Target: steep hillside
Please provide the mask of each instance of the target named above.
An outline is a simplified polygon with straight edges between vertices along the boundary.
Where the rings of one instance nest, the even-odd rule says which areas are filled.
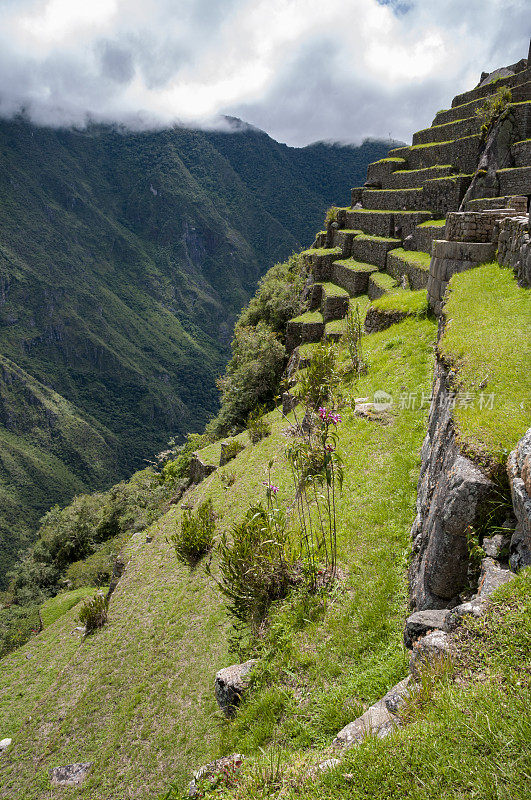
[[[131,506],[121,515],[123,551],[115,566],[116,587],[95,631],[79,629],[80,590],[96,583],[92,560],[72,562],[72,549],[117,530],[114,500],[105,503],[91,525],[75,503],[62,515],[55,511],[29,559],[19,566],[20,590],[44,585],[50,558],[55,568],[54,594],[41,607],[45,628],[3,659],[0,674],[0,736],[7,737],[0,759],[0,797],[40,800],[67,792],[88,800],[134,798],[256,800],[268,798],[457,800],[465,797],[528,800],[531,670],[531,405],[531,247],[529,214],[531,138],[522,138],[529,122],[529,66],[525,60],[452,101],[452,139],[443,122],[414,135],[414,144],[369,167],[369,186],[353,189],[351,206],[332,208],[312,248],[269,270],[236,326],[231,358],[222,382],[221,412],[205,433],[171,455],[158,476],[145,469],[133,492],[134,505],[149,497],[152,526],[135,531]],[[66,790],[65,766],[74,765],[80,782]],[[471,102],[483,115],[460,116]],[[289,359],[276,335],[283,326]]]
[[[320,157],[307,148],[304,163],[315,163],[311,183],[302,175],[298,150],[280,145],[256,130],[214,135],[182,129],[136,134],[105,128],[75,131],[36,128],[22,121],[2,122],[0,128],[0,341],[2,353],[18,372],[17,382],[2,381],[3,441],[9,433],[10,447],[0,449],[3,492],[10,496],[9,506],[0,517],[1,586],[8,552],[13,552],[29,535],[39,514],[56,501],[68,500],[75,491],[107,485],[126,475],[164,445],[172,434],[180,440],[187,431],[201,429],[217,406],[215,380],[226,360],[235,316],[250,295],[267,265],[288,255],[309,237],[329,202],[330,187],[319,190]],[[99,443],[91,466],[76,465],[66,449],[63,453],[70,475],[57,462],[60,441],[71,438],[81,418]],[[335,171],[336,189],[342,190],[355,175],[361,176],[374,150],[386,154],[389,145],[375,143],[358,148],[329,147],[330,152],[342,152],[342,168]],[[22,415],[21,398],[33,396],[33,384],[41,383],[63,399],[61,415],[49,410],[39,416],[34,406]],[[15,445],[33,482],[41,484],[33,497],[23,491],[24,481],[10,454]],[[255,185],[248,174],[274,174],[272,185]],[[51,425],[58,445],[48,451],[44,430]],[[221,145],[236,152],[241,175],[224,154]],[[278,205],[278,196],[291,196],[289,211]],[[38,447],[48,466],[35,467],[36,451]],[[74,448],[84,449],[80,430]]]

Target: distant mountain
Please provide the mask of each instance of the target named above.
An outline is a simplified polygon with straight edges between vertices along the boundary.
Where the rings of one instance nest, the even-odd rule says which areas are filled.
[[[327,206],[364,180],[367,163],[385,155],[395,143],[368,141],[359,147],[318,144],[299,149],[279,144],[257,129],[232,120],[232,133],[196,131],[179,128],[137,134],[99,125],[83,131],[38,128],[22,120],[0,121],[0,349],[2,356],[0,388],[0,581],[20,544],[30,538],[37,520],[51,503],[67,501],[76,492],[108,485],[129,474],[174,435],[180,439],[189,431],[201,429],[218,404],[215,380],[225,363],[235,317],[267,267],[310,242]]]

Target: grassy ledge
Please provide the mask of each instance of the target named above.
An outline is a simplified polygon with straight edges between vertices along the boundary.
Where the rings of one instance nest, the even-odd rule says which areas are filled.
[[[394,292],[383,296],[372,302],[372,307],[380,311],[389,313],[396,312],[402,312],[414,316],[426,316],[428,308],[427,294],[425,290],[412,291],[408,290],[400,289]]]
[[[493,263],[453,276],[449,284],[450,292],[445,308],[447,323],[439,348],[444,359],[457,370],[457,390],[471,395],[474,401],[467,405],[456,403],[455,418],[459,435],[463,443],[476,457],[495,466],[503,466],[509,452],[528,427],[531,414],[531,344],[529,334],[529,322],[531,318],[531,290],[519,288],[511,271]]]

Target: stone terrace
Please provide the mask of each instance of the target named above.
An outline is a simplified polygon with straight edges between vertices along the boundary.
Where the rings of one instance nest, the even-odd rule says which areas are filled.
[[[437,113],[431,126],[414,134],[412,145],[393,149],[387,157],[369,165],[365,186],[352,189],[350,207],[336,207],[333,218],[317,236],[313,246],[303,254],[314,282],[307,311],[288,323],[287,349],[292,350],[300,344],[341,336],[343,319],[357,296],[368,296],[372,300],[400,288],[418,290],[427,288],[431,251],[441,240],[456,239],[455,231],[445,232],[447,215],[464,207],[468,213],[461,220],[461,247],[477,247],[482,235],[477,222],[477,213],[492,209],[492,215],[481,216],[483,225],[487,216],[494,221],[501,215],[495,209],[513,209],[522,215],[531,197],[531,65],[524,59],[508,69],[512,74],[499,75],[499,71],[483,76],[477,87],[454,98],[451,108]],[[510,88],[512,96],[503,113],[503,157],[491,162],[483,169],[487,141],[482,131],[482,120],[476,111],[502,87]],[[466,245],[467,236],[476,243]]]

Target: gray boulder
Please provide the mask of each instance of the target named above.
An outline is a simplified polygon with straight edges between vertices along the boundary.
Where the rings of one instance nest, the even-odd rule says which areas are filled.
[[[518,523],[512,538],[510,548],[510,562],[512,569],[518,569],[531,564],[531,428],[529,428],[525,435],[518,443],[514,451],[512,451],[508,459],[507,469],[513,504],[514,512]]]
[[[408,694],[409,676],[396,685],[381,699],[370,707],[358,718],[344,727],[336,736],[331,744],[335,747],[348,748],[360,742],[368,735],[373,735],[379,738],[384,738],[401,723],[396,716],[399,707]]]
[[[419,679],[422,667],[431,663],[451,657],[451,646],[449,637],[446,632],[439,630],[434,630],[417,640],[414,644],[410,660],[410,672],[415,680]]]
[[[64,766],[56,767],[50,770],[50,774],[52,785],[59,786],[78,786],[84,781],[93,763],[74,763]]]
[[[252,659],[240,664],[232,665],[221,670],[215,675],[215,696],[220,708],[226,716],[233,716],[244,692],[248,688],[250,673],[256,663],[256,659]]]
[[[245,757],[240,754],[234,754],[219,759],[202,766],[193,774],[193,778],[189,785],[188,795],[192,797],[196,795],[198,791],[198,782],[208,779],[213,781],[221,772],[233,773],[241,767]]]
[[[404,634],[404,643],[407,648],[412,649],[414,641],[423,636],[431,630],[437,629],[448,632],[451,615],[451,611],[444,609],[431,609],[422,611],[416,612],[409,617],[406,622]]]
[[[480,599],[486,598],[494,591],[510,581],[515,577],[511,571],[502,567],[498,562],[491,558],[484,558],[481,563],[481,571],[478,586],[478,595]]]

